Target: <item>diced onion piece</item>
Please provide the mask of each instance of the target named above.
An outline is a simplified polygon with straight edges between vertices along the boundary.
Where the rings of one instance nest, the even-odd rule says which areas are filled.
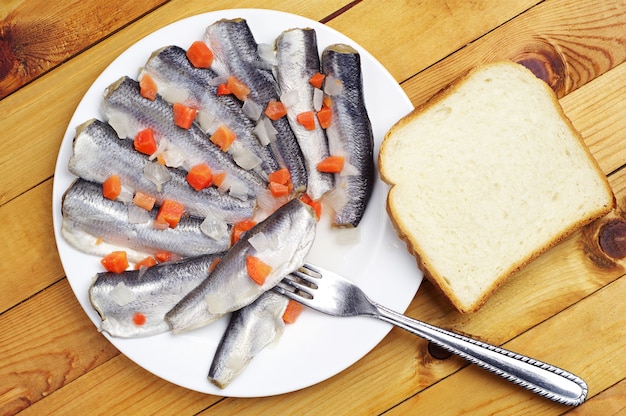
[[[108,122],[111,127],[115,130],[119,138],[125,139],[129,137],[135,137],[133,126],[128,116],[119,111],[115,111],[108,114]]]
[[[223,218],[220,218],[216,215],[208,215],[201,224],[200,228],[202,232],[211,238],[215,240],[219,240],[225,236],[228,232],[228,226],[226,222]]]
[[[277,65],[278,61],[275,53],[274,48],[271,44],[263,43],[259,43],[257,48],[260,58],[265,62],[271,65]]]
[[[259,120],[260,117],[263,111],[263,108],[253,100],[251,98],[247,98],[244,102],[242,109],[243,113],[251,119],[255,121]]]
[[[346,204],[348,203],[349,199],[347,193],[343,187],[336,187],[324,196],[324,202],[330,206],[330,208],[337,212],[341,211]]]
[[[166,102],[170,103],[184,103],[189,97],[189,93],[184,89],[173,86],[166,86],[168,87],[159,88],[159,93]]]
[[[326,77],[324,85],[324,93],[330,96],[335,96],[340,94],[343,90],[343,86],[342,81],[330,75]]]
[[[149,160],[151,161],[153,160],[163,153],[168,147],[168,142],[166,138],[161,138],[158,143],[157,145],[157,149],[153,154],[149,156]]]
[[[344,165],[342,170],[340,173],[341,176],[354,176],[359,174],[359,170],[353,165],[349,163],[344,163]]]
[[[185,155],[181,149],[177,146],[173,145],[170,143],[167,148],[162,154],[163,159],[165,162],[166,166],[172,167],[176,168],[184,165],[185,161]]]
[[[275,141],[276,139],[277,131],[272,124],[269,118],[265,117],[262,117],[257,124],[253,130],[253,134],[255,134],[259,140],[261,144],[266,145]]]
[[[255,234],[248,239],[248,241],[257,252],[261,252],[269,248],[269,241],[265,234],[266,233],[260,232]]]
[[[285,107],[289,108],[293,106],[299,102],[299,94],[297,89],[292,89],[281,94],[280,99],[280,100],[285,106]]]
[[[201,109],[198,111],[196,120],[203,131],[207,133],[214,131],[218,126],[216,118],[213,114]]]
[[[246,146],[238,141],[234,141],[229,150],[234,160],[238,165],[244,169],[249,170],[254,168],[260,165],[262,161],[259,157]]]
[[[315,111],[319,111],[322,107],[323,103],[324,94],[322,90],[318,88],[314,88],[313,99],[313,106]]]
[[[218,76],[208,81],[208,85],[210,86],[214,86],[215,87],[219,85],[227,83],[228,77],[227,75],[221,75],[223,76]]]
[[[146,165],[143,170],[145,176],[149,180],[156,185],[157,191],[161,191],[162,184],[170,180],[171,175],[167,167],[157,162],[153,162]]]
[[[234,181],[230,184],[229,193],[230,195],[234,197],[245,201],[248,197],[248,190],[247,186],[243,183],[239,181]]]
[[[128,219],[129,223],[134,224],[145,224],[150,220],[150,216],[149,212],[142,208],[138,206],[133,204],[128,204]]]
[[[124,306],[128,304],[136,299],[136,294],[129,289],[123,282],[120,282],[111,290],[110,295],[111,299],[120,306]]]
[[[128,203],[132,202],[134,195],[133,191],[127,187],[123,185],[122,184],[120,193],[116,199],[124,203]]]

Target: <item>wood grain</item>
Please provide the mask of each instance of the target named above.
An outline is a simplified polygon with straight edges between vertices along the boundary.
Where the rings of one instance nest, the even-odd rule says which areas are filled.
[[[415,1],[380,2],[367,0],[354,2],[246,1],[158,0],[135,5],[114,1],[102,7],[111,16],[83,13],[65,6],[58,9],[36,0],[10,0],[0,5],[3,28],[18,25],[23,34],[39,26],[68,39],[64,50],[55,47],[24,61],[23,85],[0,101],[5,149],[0,155],[0,249],[10,261],[0,262],[0,414],[63,414],[90,413],[259,415],[290,414],[529,414],[563,414],[569,409],[530,394],[456,358],[437,360],[429,354],[426,342],[396,328],[369,354],[346,370],[324,382],[290,394],[258,399],[223,398],[196,393],[167,383],[123,357],[93,326],[71,292],[56,254],[50,216],[52,177],[59,145],[73,111],[89,85],[112,60],[140,38],[173,21],[202,12],[231,7],[260,7],[294,12],[316,20],[330,19],[328,24],[353,38],[379,59],[402,84],[414,104],[419,104],[462,72],[480,62],[511,57],[531,58],[530,63],[553,71],[563,107],[608,176],[621,208],[626,207],[626,150],[624,145],[626,72],[624,38],[626,31],[626,2],[614,0],[604,2],[561,0],[510,2]],[[590,383],[590,399],[571,414],[619,414],[626,406],[624,362],[624,261],[610,260],[594,245],[601,220],[576,233],[533,262],[498,291],[481,311],[471,316],[458,315],[428,283],[423,284],[406,314],[561,365],[583,376]],[[58,34],[52,23],[80,20],[97,33],[77,36],[84,27]],[[101,3],[87,0],[75,6],[84,11]],[[116,13],[114,4],[135,10],[135,14]],[[42,65],[35,81],[24,81],[38,65]],[[50,66],[44,62],[61,60]]]
[[[551,0],[540,4],[471,43],[443,61],[435,63],[403,84],[414,105],[420,105],[462,73],[479,64],[499,60],[510,60],[522,62],[550,84],[560,98],[618,65],[626,59],[625,37],[626,29],[626,11],[623,0],[611,0],[603,2],[560,0]]]
[[[89,1],[73,0],[57,3],[33,0],[27,0],[17,4],[2,20],[0,28],[0,99],[6,96],[101,39],[163,3],[165,0],[151,0],[139,2],[111,1],[97,3],[96,7]]]

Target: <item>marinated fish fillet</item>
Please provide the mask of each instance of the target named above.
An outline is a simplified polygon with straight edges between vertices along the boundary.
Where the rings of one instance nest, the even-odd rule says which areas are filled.
[[[120,274],[109,272],[98,273],[89,289],[89,300],[102,319],[101,330],[115,337],[130,338],[149,336],[169,331],[169,327],[164,319],[165,313],[184,297],[191,290],[210,275],[210,268],[216,260],[222,257],[225,253],[217,253],[188,258],[175,262],[161,263],[146,269],[127,271]]]
[[[134,149],[132,140],[118,138],[116,133],[110,125],[101,121],[92,119],[77,127],[71,156],[68,165],[69,170],[77,176],[92,182],[103,183],[109,176],[116,175],[120,177],[123,186],[133,193],[139,191],[156,198],[157,206],[167,198],[183,204],[190,215],[202,218],[209,216],[216,217],[231,224],[251,217],[256,203],[252,199],[244,201],[227,193],[223,193],[212,187],[197,191],[186,182],[186,172],[173,168],[168,169],[169,178],[158,191],[156,184],[149,179],[143,170],[150,164],[159,162],[149,160],[149,156],[139,153]]]
[[[302,29],[298,28],[285,31],[277,39],[275,44],[277,60],[277,79],[282,94],[294,94],[294,103],[287,107],[287,117],[303,155],[307,174],[307,193],[313,200],[318,200],[333,187],[333,174],[318,171],[317,166],[322,160],[329,156],[328,140],[316,117],[314,118],[315,126],[314,130],[309,130],[297,121],[297,115],[309,112],[315,115],[314,98],[315,87],[309,82],[312,76],[321,71],[315,30],[310,28]]]
[[[333,223],[337,226],[356,227],[362,218],[373,189],[375,177],[375,168],[373,156],[374,138],[363,95],[362,78],[360,56],[354,48],[343,44],[336,44],[327,47],[322,54],[322,69],[326,77],[326,82],[338,81],[341,86],[341,91],[331,97],[332,122],[326,130],[331,155],[344,156],[346,164],[343,172],[335,175],[335,192],[341,193],[345,201],[342,207],[337,207]],[[345,173],[347,165],[353,172]]]
[[[129,260],[137,262],[149,255],[154,255],[160,251],[165,251],[185,257],[221,252],[228,249],[230,242],[229,232],[225,233],[220,239],[216,240],[203,233],[200,227],[203,220],[195,217],[183,217],[175,228],[155,229],[152,225],[158,211],[157,207],[149,212],[145,223],[134,223],[129,220],[129,206],[119,201],[113,201],[103,197],[101,185],[78,178],[73,182],[64,195],[62,203],[62,235],[67,242],[77,249],[89,254],[103,256],[110,253],[112,246],[126,249]]]
[[[114,128],[121,138],[133,137],[140,131],[147,128],[151,128],[157,141],[167,140],[168,147],[173,147],[184,156],[181,166],[185,171],[198,164],[205,163],[215,172],[226,172],[231,181],[235,181],[246,188],[240,193],[252,198],[258,191],[266,188],[267,182],[253,171],[244,169],[235,163],[231,155],[223,151],[216,145],[209,140],[209,136],[204,133],[197,124],[193,123],[189,129],[178,127],[174,122],[173,108],[158,94],[153,102],[141,96],[138,82],[128,77],[123,77],[107,88],[102,105],[102,110],[106,119]]]
[[[266,175],[280,168],[276,159],[268,147],[264,146],[253,133],[256,123],[245,114],[239,101],[232,95],[218,95],[215,79],[219,77],[213,70],[195,67],[189,62],[185,50],[177,46],[166,46],[154,52],[143,69],[143,73],[148,73],[156,83],[160,95],[171,104],[179,102],[197,109],[199,113],[198,119],[200,125],[205,132],[212,133],[221,125],[225,125],[236,134],[236,140],[244,145],[246,150],[238,150],[239,154],[247,150],[257,157],[260,170]],[[248,154],[246,159],[252,158]]]
[[[252,303],[232,313],[228,326],[219,344],[211,365],[208,375],[209,380],[219,387],[224,388],[244,370],[252,359],[265,347],[279,339],[282,334],[285,324],[282,318],[289,301],[286,297],[270,291],[264,293]]]
[[[204,41],[212,51],[214,56],[212,67],[219,76],[232,76],[245,84],[250,90],[249,98],[264,109],[271,100],[280,101],[280,90],[272,72],[262,60],[258,52],[258,45],[245,19],[220,20],[207,27],[204,37]],[[271,122],[276,132],[276,140],[270,145],[281,166],[288,168],[295,191],[303,191],[307,183],[306,170],[301,150],[287,119],[283,117]]]
[[[210,279],[206,279],[166,314],[166,319],[174,332],[179,333],[203,326],[228,313],[250,304],[262,294],[273,287],[286,275],[301,267],[314,241],[317,218],[311,207],[303,203],[298,199],[292,199],[249,231],[235,244],[231,248],[216,267]],[[254,283],[247,269],[248,256],[253,256],[272,268],[262,284]]]

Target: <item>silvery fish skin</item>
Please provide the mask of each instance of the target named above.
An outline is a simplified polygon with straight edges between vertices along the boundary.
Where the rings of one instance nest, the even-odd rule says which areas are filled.
[[[213,52],[214,56],[212,67],[220,76],[234,76],[248,86],[250,90],[249,98],[265,109],[270,100],[280,101],[278,84],[271,71],[266,69],[258,53],[258,45],[245,19],[224,19],[216,22],[207,27],[204,37],[205,42]],[[279,163],[283,167],[287,167],[290,172],[294,190],[301,191],[305,189],[307,182],[306,171],[302,154],[296,139],[288,121],[283,117],[271,123],[277,131],[277,137],[275,142],[270,144]]]
[[[101,330],[115,337],[130,338],[149,336],[169,331],[169,327],[164,318],[166,312],[210,274],[210,269],[214,261],[222,257],[224,252],[187,258],[179,261],[158,264],[144,270],[131,270],[118,274],[110,272],[98,273],[89,289],[89,300],[102,319]],[[145,323],[137,324],[132,320],[137,312],[145,316]]]
[[[322,54],[322,69],[328,83],[329,76],[339,80],[344,87],[338,95],[331,96],[332,123],[326,130],[331,155],[341,155],[346,157],[346,161],[356,170],[356,174],[345,175],[341,174],[335,174],[335,188],[345,191],[348,201],[335,215],[333,224],[337,226],[356,227],[362,218],[373,189],[375,178],[375,168],[373,156],[374,140],[372,129],[365,105],[363,93],[360,57],[357,51],[348,45],[340,44],[327,46]]]
[[[174,333],[178,333],[201,327],[228,313],[250,304],[262,294],[273,287],[286,275],[301,267],[313,243],[317,221],[316,215],[310,207],[297,199],[292,199],[245,234],[227,253],[213,271],[211,278],[204,281],[177,304],[165,317]],[[248,255],[255,256],[273,268],[262,285],[255,283],[248,274],[246,267],[246,259]],[[261,236],[272,242],[258,252],[251,242]]]
[[[314,29],[307,28],[303,29],[298,28],[285,31],[278,37],[275,44],[277,60],[277,78],[282,94],[293,92],[298,98],[294,104],[288,107],[287,117],[298,142],[304,158],[307,174],[307,193],[313,200],[318,200],[334,186],[333,174],[320,172],[317,168],[318,163],[329,156],[328,141],[324,130],[320,127],[319,122],[315,118],[315,130],[308,130],[296,120],[298,114],[306,112],[314,112],[314,87],[309,83],[310,78],[315,74],[320,72],[320,66],[316,33]]]
[[[207,132],[212,133],[221,125],[225,125],[235,133],[238,140],[254,153],[260,160],[260,168],[266,175],[278,169],[278,163],[268,147],[262,145],[253,133],[255,123],[243,112],[240,102],[232,95],[217,95],[217,87],[213,82],[217,76],[214,70],[194,67],[187,58],[185,50],[177,46],[167,46],[154,52],[142,70],[151,76],[158,86],[158,90],[164,99],[172,104],[176,101],[195,108],[207,115],[201,120],[209,120],[206,124],[200,123],[201,127]]]
[[[183,217],[176,227],[161,230],[153,228],[153,222],[158,210],[154,208],[149,214],[150,220],[145,223],[135,224],[129,222],[128,206],[121,202],[103,198],[101,185],[77,178],[62,197],[62,235],[67,242],[78,250],[91,254],[102,256],[110,253],[112,247],[125,248],[131,261],[140,261],[148,255],[153,255],[160,251],[166,251],[183,257],[222,252],[228,249],[231,241],[227,232],[220,240],[215,240],[202,232],[200,226],[203,220],[195,217]]]
[[[138,82],[128,77],[123,77],[107,87],[101,107],[106,120],[114,127],[121,138],[134,137],[136,133],[146,128],[152,128],[157,142],[165,138],[168,142],[182,151],[185,156],[183,167],[186,171],[199,163],[205,163],[214,171],[226,172],[230,177],[243,183],[247,187],[248,197],[253,197],[258,191],[266,188],[267,182],[256,173],[242,168],[235,163],[232,157],[210,141],[208,137],[195,122],[188,130],[175,126],[172,106],[157,94],[156,99],[152,101],[141,96]]]
[[[166,199],[174,200],[184,205],[186,211],[191,215],[203,218],[209,215],[217,216],[232,224],[252,216],[255,204],[252,199],[243,201],[228,194],[219,192],[216,188],[211,187],[198,191],[190,187],[186,180],[186,172],[173,168],[169,169],[170,179],[161,186],[161,190],[143,174],[143,168],[151,162],[147,156],[134,150],[132,139],[118,139],[117,134],[111,126],[101,121],[92,119],[77,127],[71,156],[68,165],[69,170],[75,175],[92,182],[101,183],[114,174],[119,176],[123,186],[134,192],[140,191],[154,197],[159,205]]]
[[[283,332],[285,325],[282,318],[288,303],[288,299],[271,291],[265,293],[252,303],[232,313],[228,326],[219,344],[211,365],[208,375],[209,380],[219,387],[224,388],[244,370],[252,359],[265,347],[279,339]]]

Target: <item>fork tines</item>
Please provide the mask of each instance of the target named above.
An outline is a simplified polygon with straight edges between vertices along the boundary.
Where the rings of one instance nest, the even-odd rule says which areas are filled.
[[[295,296],[311,299],[313,298],[313,291],[319,287],[315,282],[315,280],[321,278],[321,273],[315,268],[307,264],[305,264],[302,268],[284,277],[282,281],[276,286],[276,291],[291,298]]]

